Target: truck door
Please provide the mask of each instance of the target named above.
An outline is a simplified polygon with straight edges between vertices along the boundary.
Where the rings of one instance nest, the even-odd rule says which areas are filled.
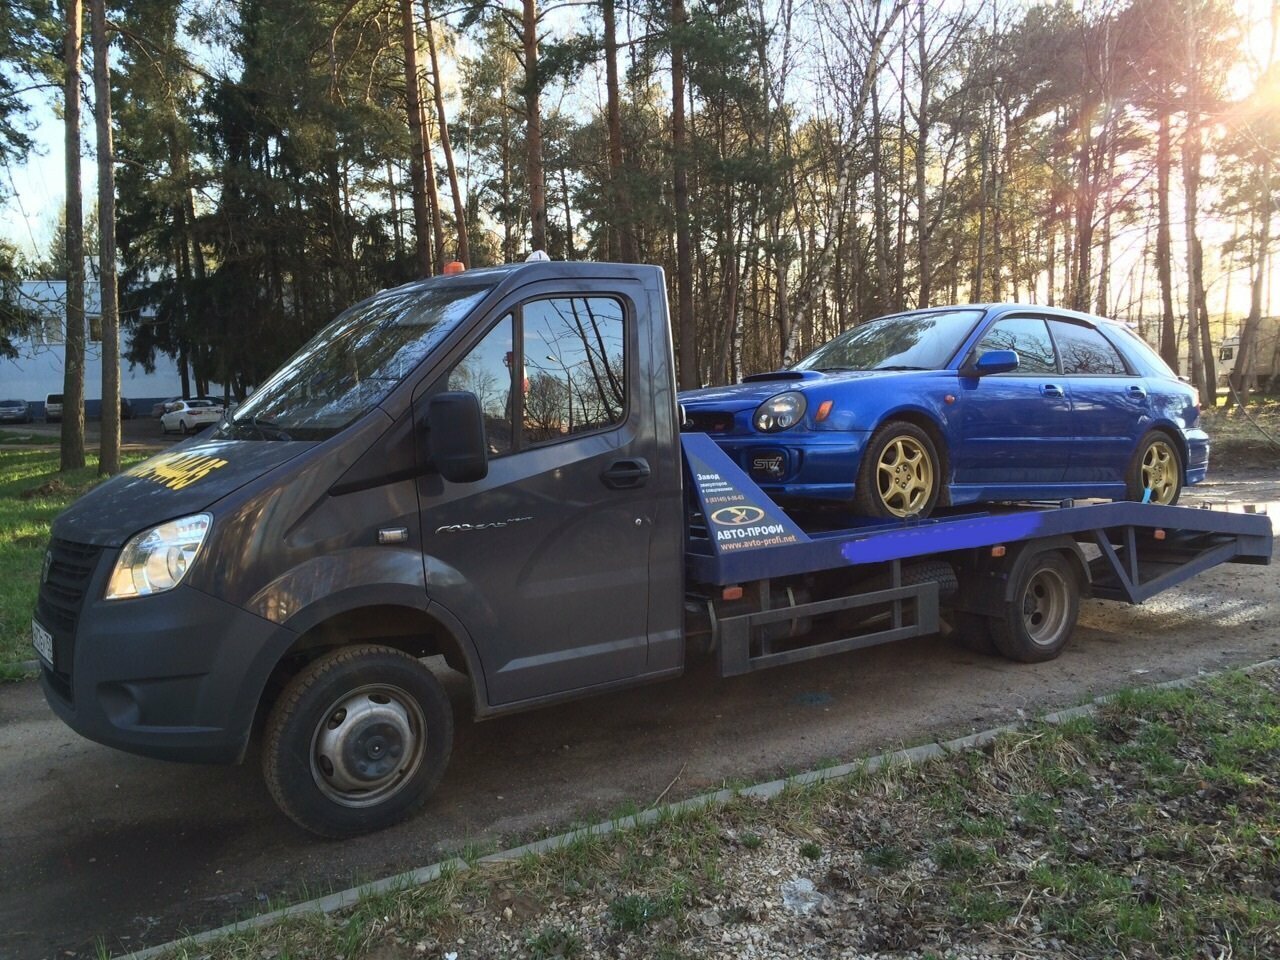
[[[415,402],[415,417],[424,417],[427,397],[441,390],[469,390],[480,399],[490,456],[488,478],[472,484],[452,484],[430,470],[418,482],[428,595],[449,610],[469,630],[483,666],[491,705],[507,704],[640,675],[646,668],[649,545],[654,511],[647,487],[657,457],[653,402],[638,385],[641,343],[636,306],[645,302],[638,284],[574,280],[570,291],[550,281],[525,287],[497,308]]]

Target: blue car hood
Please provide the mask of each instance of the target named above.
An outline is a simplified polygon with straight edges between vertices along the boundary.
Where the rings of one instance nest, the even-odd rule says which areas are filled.
[[[710,410],[732,412],[754,407],[778,394],[793,390],[807,393],[811,390],[847,384],[854,381],[869,380],[882,382],[891,378],[923,374],[936,374],[943,371],[843,371],[836,373],[825,373],[818,371],[796,371],[785,370],[745,377],[743,383],[682,392],[678,394],[678,401],[689,410]]]

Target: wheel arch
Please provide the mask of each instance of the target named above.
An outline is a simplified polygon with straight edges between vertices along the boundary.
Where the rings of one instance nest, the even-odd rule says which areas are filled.
[[[871,431],[872,436],[890,423],[899,421],[909,423],[925,431],[933,444],[940,461],[939,465],[941,480],[937,506],[949,506],[951,502],[950,493],[950,479],[951,473],[950,454],[945,432],[941,424],[933,414],[920,407],[900,407],[884,413]]]
[[[1152,423],[1139,439],[1139,443],[1148,435],[1152,433],[1160,433],[1169,437],[1173,442],[1181,459],[1183,479],[1185,485],[1185,477],[1189,464],[1189,448],[1185,437],[1180,429],[1169,421],[1160,420]]]
[[[471,690],[473,713],[481,715],[487,712],[487,695],[483,669],[474,646],[462,625],[445,610],[422,596],[420,602],[380,591],[375,591],[358,600],[342,602],[342,594],[302,611],[285,624],[295,632],[293,640],[276,658],[256,707],[254,726],[259,728],[289,680],[314,660],[333,650],[372,643],[392,647],[418,659],[441,654],[448,666],[467,676]]]

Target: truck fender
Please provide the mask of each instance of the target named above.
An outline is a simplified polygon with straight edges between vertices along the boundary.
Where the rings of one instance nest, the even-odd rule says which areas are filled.
[[[1091,584],[1090,567],[1078,543],[1068,535],[1034,539],[1007,545],[1005,556],[998,558],[992,557],[987,549],[971,550],[966,559],[955,563],[959,587],[953,606],[956,610],[988,616],[1001,616],[1007,603],[1014,599],[1013,595],[1024,568],[1036,556],[1044,552],[1061,552],[1072,561],[1076,569],[1081,597],[1088,596]]]
[[[490,713],[485,674],[472,637],[460,621],[439,603],[430,600],[421,588],[406,584],[392,583],[388,584],[366,584],[342,590],[319,599],[294,615],[283,625],[293,638],[301,637],[309,630],[339,615],[377,606],[397,606],[418,610],[434,622],[454,640],[466,663],[468,676],[472,684],[476,717],[482,717]],[[276,652],[276,663],[288,653],[289,644]]]

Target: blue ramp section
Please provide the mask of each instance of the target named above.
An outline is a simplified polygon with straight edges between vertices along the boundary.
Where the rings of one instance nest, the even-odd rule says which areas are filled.
[[[717,555],[722,555],[809,542],[809,538],[706,434],[682,434],[681,438],[695,498],[706,520],[708,537]]]

